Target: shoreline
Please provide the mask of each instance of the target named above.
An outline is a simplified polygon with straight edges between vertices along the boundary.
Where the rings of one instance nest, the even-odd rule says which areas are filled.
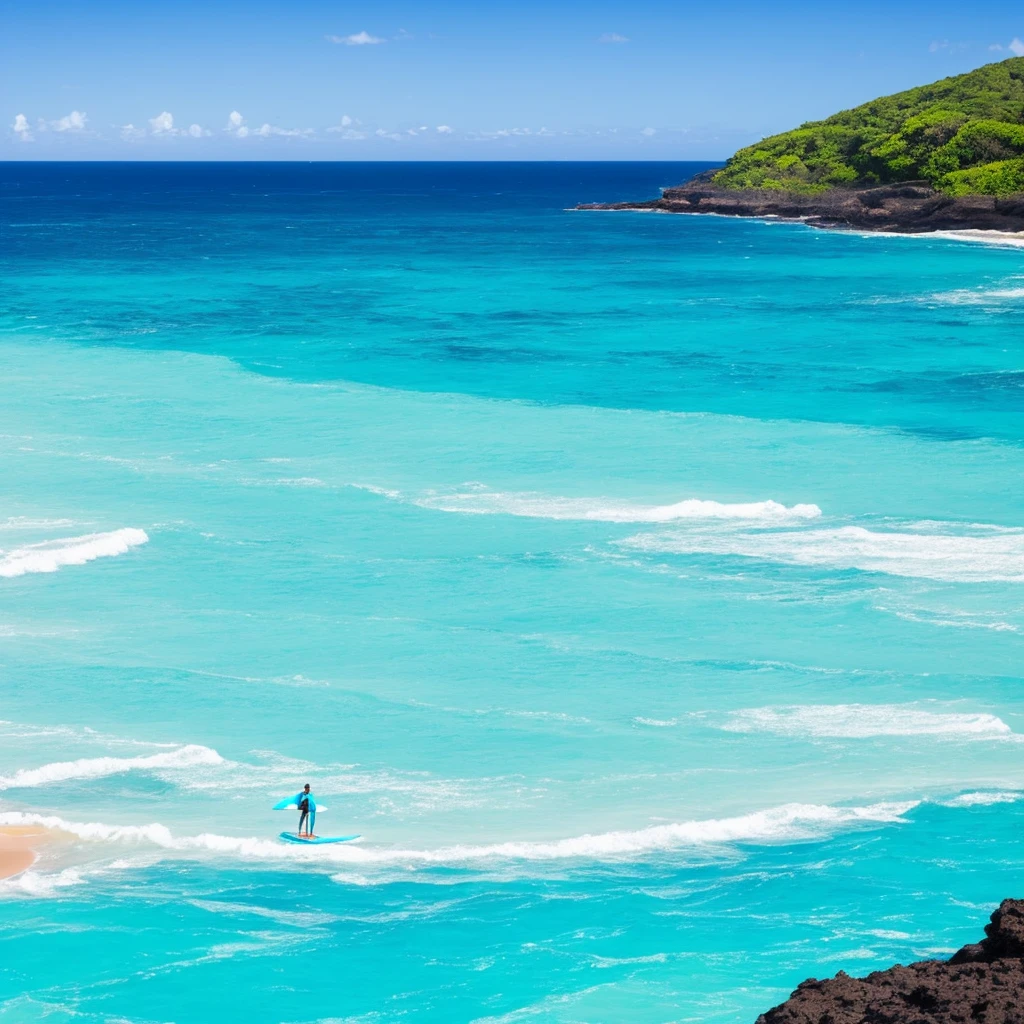
[[[734,214],[721,212],[663,208],[639,203],[634,205],[626,204],[584,204],[568,209],[567,212],[612,213],[627,213],[699,217],[754,221],[769,224],[792,224],[833,233],[853,235],[865,238],[881,237],[919,239],[935,239],[993,245],[1009,248],[1024,248],[1024,229],[1014,231],[991,228],[934,229],[922,231],[907,231],[866,228],[840,224],[817,223],[814,218],[805,215],[788,217],[775,214]]]
[[[573,208],[578,211],[623,211],[698,214],[797,222],[823,228],[874,233],[935,235],[940,232],[981,232],[1024,237],[1024,194],[1004,197],[981,195],[954,197],[935,191],[926,181],[864,187],[836,187],[820,193],[810,194],[761,189],[725,189],[712,184],[706,172],[679,186],[664,189],[660,198],[636,202],[582,203]]]
[[[6,825],[0,827],[0,880],[10,879],[29,869],[38,861],[41,847],[53,838],[53,831],[37,825]]]

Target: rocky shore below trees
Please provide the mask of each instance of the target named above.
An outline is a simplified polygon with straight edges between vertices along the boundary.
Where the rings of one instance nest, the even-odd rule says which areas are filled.
[[[1024,1020],[1024,900],[1006,899],[992,915],[983,942],[962,947],[949,961],[922,961],[875,972],[859,980],[842,973],[823,981],[811,979],[802,983],[787,1001],[761,1015],[756,1024],[1022,1024]]]
[[[982,195],[953,197],[937,191],[925,182],[910,182],[870,187],[832,188],[817,194],[806,194],[776,190],[745,190],[721,188],[710,183],[711,171],[697,176],[685,184],[664,190],[661,198],[637,202],[589,203],[577,205],[576,210],[625,210],[799,220],[819,227],[844,228],[883,232],[920,233],[936,231],[986,230],[1013,233],[1024,232],[1024,194],[1005,197]]]

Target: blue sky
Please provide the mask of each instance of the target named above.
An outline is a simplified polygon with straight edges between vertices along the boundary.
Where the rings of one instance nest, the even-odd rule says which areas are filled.
[[[816,3],[640,0],[480,2],[252,2],[177,0],[175,4],[35,1],[8,8],[0,40],[0,159],[717,159],[756,139],[872,98],[1024,52],[1024,4],[992,1],[977,7],[960,2]]]

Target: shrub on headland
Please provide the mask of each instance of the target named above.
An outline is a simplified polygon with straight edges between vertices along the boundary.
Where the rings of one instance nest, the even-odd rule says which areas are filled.
[[[1024,193],[1024,158],[991,163],[952,172],[941,177],[936,184],[940,190],[954,196],[962,196],[980,194],[1003,196]]]
[[[837,186],[881,184],[923,180],[952,195],[983,194],[1005,195],[1024,190],[1024,57],[1016,57],[961,75],[879,99],[767,139],[738,151],[712,180],[718,186],[735,189],[757,188],[815,194]]]

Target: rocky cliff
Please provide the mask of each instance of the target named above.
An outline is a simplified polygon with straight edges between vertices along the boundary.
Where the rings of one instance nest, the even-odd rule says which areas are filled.
[[[963,947],[949,961],[924,961],[893,967],[858,980],[840,972],[836,977],[822,981],[812,979],[802,983],[787,1001],[760,1016],[756,1024],[1024,1024],[1024,900],[1006,899],[992,915],[983,942]]]
[[[805,194],[775,190],[742,190],[717,187],[709,179],[716,172],[705,172],[683,185],[665,190],[661,198],[647,201],[580,205],[579,210],[645,210],[665,212],[801,220],[817,226],[879,231],[919,233],[940,230],[995,230],[1007,232],[1024,232],[1024,194],[1006,197],[979,195],[956,197],[937,191],[925,182],[911,182],[860,188],[833,188],[819,194]]]

